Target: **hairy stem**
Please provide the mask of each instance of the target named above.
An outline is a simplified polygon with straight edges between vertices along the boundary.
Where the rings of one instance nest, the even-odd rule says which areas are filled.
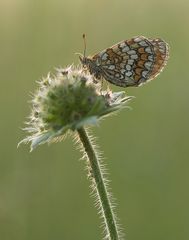
[[[86,154],[89,162],[89,172],[90,178],[94,187],[96,191],[97,201],[99,205],[104,221],[106,234],[105,239],[112,240],[119,240],[119,233],[118,228],[113,211],[112,205],[110,200],[110,196],[108,193],[106,183],[105,185],[106,180],[104,177],[102,166],[99,161],[99,159],[96,151],[89,136],[85,130],[84,128],[79,128],[81,129],[78,129],[79,138],[83,146],[85,154]]]

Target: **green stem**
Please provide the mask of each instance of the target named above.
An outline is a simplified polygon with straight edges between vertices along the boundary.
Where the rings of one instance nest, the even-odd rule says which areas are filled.
[[[118,227],[116,223],[115,218],[112,207],[109,194],[108,194],[102,169],[101,165],[98,158],[97,154],[87,133],[84,128],[81,128],[77,130],[79,135],[80,141],[81,141],[84,148],[84,151],[87,155],[89,162],[89,166],[90,176],[92,177],[92,181],[95,187],[97,194],[96,194],[98,199],[97,199],[100,205],[101,212],[102,212],[105,224],[106,235],[108,238],[106,239],[113,240],[119,240],[119,234]]]

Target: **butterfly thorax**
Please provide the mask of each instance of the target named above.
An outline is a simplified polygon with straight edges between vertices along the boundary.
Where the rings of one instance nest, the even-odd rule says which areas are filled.
[[[79,57],[84,69],[85,69],[85,68],[89,70],[90,74],[95,75],[93,76],[97,79],[101,79],[102,77],[102,70],[99,63],[99,66],[97,62],[97,61],[93,59],[92,59],[89,57]]]

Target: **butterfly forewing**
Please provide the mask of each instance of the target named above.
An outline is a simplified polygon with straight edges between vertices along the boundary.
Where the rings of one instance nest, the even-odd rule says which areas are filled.
[[[163,40],[159,39],[149,39],[142,36],[138,36],[140,37],[135,37],[129,40],[126,40],[119,43],[98,53],[91,58],[86,59],[90,59],[89,68],[90,72],[99,77],[96,78],[103,78],[108,81],[118,86],[126,87],[131,86],[138,86],[156,77],[161,71],[164,67],[167,61],[168,57],[168,46]]]

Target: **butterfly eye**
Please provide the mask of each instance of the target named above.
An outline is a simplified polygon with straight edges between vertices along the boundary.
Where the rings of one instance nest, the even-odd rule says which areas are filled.
[[[87,66],[85,62],[83,65],[83,69],[86,70],[89,68]]]

